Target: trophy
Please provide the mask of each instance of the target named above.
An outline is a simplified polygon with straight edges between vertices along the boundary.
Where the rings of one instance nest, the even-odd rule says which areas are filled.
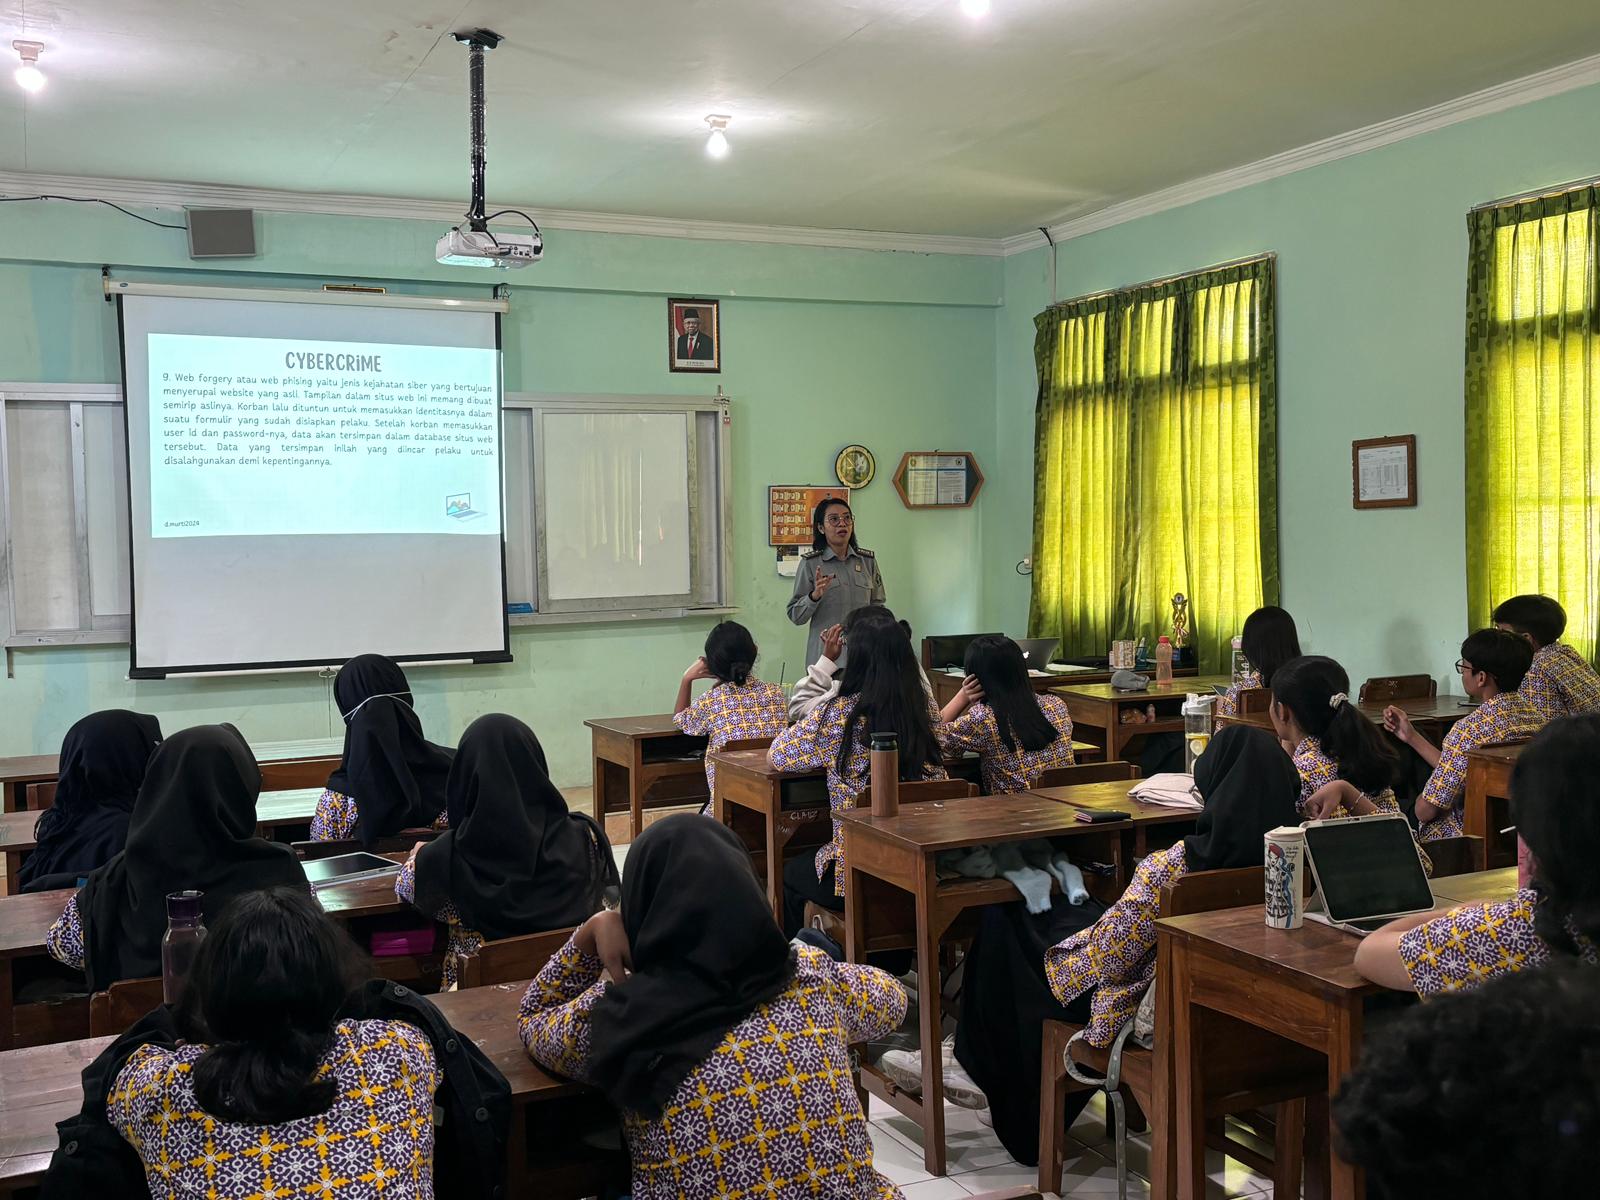
[[[1188,624],[1188,615],[1189,599],[1181,592],[1173,597],[1171,602],[1172,612],[1172,641],[1175,649],[1181,649],[1186,646],[1189,631]]]

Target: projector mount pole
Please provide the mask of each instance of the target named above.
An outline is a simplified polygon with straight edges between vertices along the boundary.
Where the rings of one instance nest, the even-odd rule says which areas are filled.
[[[467,221],[469,228],[476,232],[486,232],[488,228],[485,216],[485,142],[484,121],[485,111],[484,52],[498,46],[503,39],[498,34],[486,29],[454,34],[455,39],[469,47],[469,106],[471,162],[471,198]]]

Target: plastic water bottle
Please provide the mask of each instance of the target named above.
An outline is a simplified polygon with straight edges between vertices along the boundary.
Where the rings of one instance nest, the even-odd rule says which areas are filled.
[[[207,933],[202,914],[203,893],[195,889],[167,894],[168,927],[162,942],[162,969],[164,1002],[170,1005],[179,1002],[186,986],[188,974],[200,945]]]
[[[1171,683],[1173,677],[1173,665],[1174,649],[1169,638],[1162,635],[1158,640],[1155,653],[1156,679],[1157,684]]]
[[[1213,704],[1216,696],[1201,696],[1191,693],[1182,707],[1185,742],[1185,771],[1193,775],[1196,761],[1208,747],[1214,725]]]
[[[1242,643],[1242,635],[1232,637],[1231,668],[1232,683],[1236,686],[1241,685],[1250,671],[1250,666],[1243,652]]]

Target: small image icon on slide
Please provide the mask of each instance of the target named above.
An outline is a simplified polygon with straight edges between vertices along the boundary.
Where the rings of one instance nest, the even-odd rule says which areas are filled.
[[[472,508],[470,493],[447,495],[445,503],[445,511],[446,515],[457,520],[470,520],[484,517],[484,513]]]

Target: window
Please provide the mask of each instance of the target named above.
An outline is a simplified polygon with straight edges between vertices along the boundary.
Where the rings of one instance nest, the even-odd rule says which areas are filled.
[[[1535,199],[1488,206],[1471,214],[1466,367],[1467,557],[1469,615],[1474,628],[1488,624],[1495,604],[1515,594],[1541,592],[1557,599],[1568,613],[1567,640],[1589,659],[1595,657],[1600,611],[1594,564],[1600,545],[1600,411],[1594,392],[1600,381],[1600,341],[1595,334],[1597,246],[1595,213],[1600,188],[1590,185]]]
[[[1041,382],[1036,421],[1035,561],[1030,633],[1061,637],[1068,656],[1103,655],[1114,637],[1155,637],[1170,630],[1172,597],[1180,592],[1190,598],[1191,627],[1202,670],[1220,670],[1245,616],[1260,604],[1277,602],[1275,356],[1272,332],[1273,259],[1269,257],[1053,306],[1037,319],[1036,354]]]

